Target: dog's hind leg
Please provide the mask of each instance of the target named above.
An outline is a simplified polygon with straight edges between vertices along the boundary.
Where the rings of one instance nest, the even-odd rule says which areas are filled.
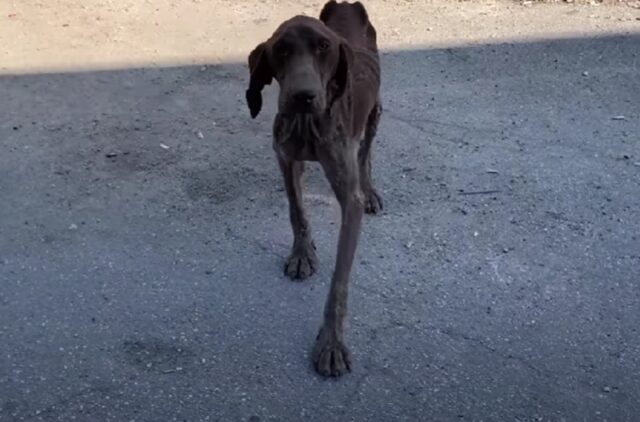
[[[371,149],[373,141],[376,135],[379,122],[382,111],[382,107],[379,100],[373,108],[370,113],[367,120],[365,130],[364,137],[361,142],[358,154],[358,160],[360,171],[360,182],[365,201],[364,205],[366,214],[376,214],[383,209],[383,203],[381,197],[373,186],[371,171]]]

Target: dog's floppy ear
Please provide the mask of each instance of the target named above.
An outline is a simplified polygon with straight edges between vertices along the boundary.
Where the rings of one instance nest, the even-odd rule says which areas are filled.
[[[332,83],[334,91],[331,100],[332,103],[343,95],[347,89],[349,84],[351,68],[354,54],[350,46],[343,40],[339,46],[339,57]]]
[[[260,112],[262,105],[262,96],[261,92],[264,86],[271,84],[273,77],[272,70],[267,57],[266,48],[266,43],[263,42],[254,48],[249,55],[248,62],[250,73],[250,78],[249,87],[246,92],[246,99],[250,112],[252,118],[255,118]]]

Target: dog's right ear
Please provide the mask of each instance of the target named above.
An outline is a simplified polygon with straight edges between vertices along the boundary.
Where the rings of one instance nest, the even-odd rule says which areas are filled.
[[[246,92],[246,99],[250,112],[252,118],[255,118],[260,112],[262,105],[262,96],[261,92],[264,86],[271,84],[273,77],[273,73],[267,57],[266,48],[266,43],[263,42],[254,48],[254,49],[249,55],[248,62],[250,73],[250,78],[249,87]]]

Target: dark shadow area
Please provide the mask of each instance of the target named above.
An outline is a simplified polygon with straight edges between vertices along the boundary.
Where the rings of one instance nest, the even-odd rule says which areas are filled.
[[[640,284],[640,76],[640,35],[388,52],[383,55],[383,116],[374,155],[374,177],[386,201],[383,215],[366,218],[353,277],[348,340],[354,355],[354,372],[338,382],[322,381],[311,370],[307,356],[318,327],[333,262],[339,216],[329,188],[316,166],[310,166],[306,190],[320,261],[320,273],[305,283],[290,283],[281,270],[291,239],[285,195],[271,147],[270,133],[276,95],[273,86],[266,93],[266,109],[252,121],[243,100],[247,74],[245,64],[0,77],[0,371],[0,421],[137,420],[241,421],[314,420],[550,421],[634,421],[640,413]]]

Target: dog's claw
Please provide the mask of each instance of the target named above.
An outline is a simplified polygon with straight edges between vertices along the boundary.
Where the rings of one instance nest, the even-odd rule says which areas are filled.
[[[316,371],[321,375],[325,377],[339,377],[351,371],[351,356],[349,351],[345,344],[341,341],[335,333],[323,327],[320,331],[316,340],[313,352],[313,361]]]

